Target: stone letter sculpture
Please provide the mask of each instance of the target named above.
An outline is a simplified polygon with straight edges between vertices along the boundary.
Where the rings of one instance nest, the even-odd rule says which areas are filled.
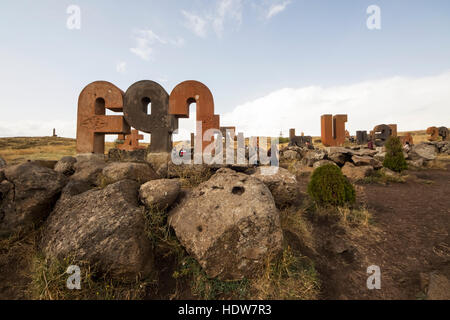
[[[123,116],[119,115],[115,116],[105,115],[106,109],[116,112],[123,112],[123,92],[113,84],[105,81],[98,81],[90,84],[85,87],[80,94],[78,102],[77,131],[77,153],[95,153],[104,154],[105,148],[104,144],[105,140],[105,134],[130,134],[130,128]]]
[[[303,136],[305,135],[300,136],[296,136],[296,134],[295,129],[290,129],[289,132],[289,137],[290,141],[288,146],[294,146],[303,147],[305,146],[307,142],[311,145],[312,145],[312,137],[310,136]]]
[[[321,118],[321,136],[322,144],[327,147],[334,146],[342,146],[345,141],[345,124],[348,120],[348,115],[334,115],[336,116],[328,115],[323,115]]]
[[[448,141],[450,139],[449,132],[448,128],[446,127],[442,127],[438,128],[438,130],[439,136],[441,136],[443,141]]]
[[[437,141],[439,136],[439,130],[438,128],[433,126],[434,127],[429,127],[426,132],[426,133],[430,135],[431,136],[427,139],[430,141]]]
[[[172,148],[172,132],[178,129],[178,119],[168,114],[168,104],[169,98],[167,93],[164,88],[154,81],[144,80],[135,83],[129,87],[125,94],[123,107],[125,119],[131,124],[133,128],[151,134],[151,143],[149,149],[149,153],[171,152]],[[151,114],[148,114],[148,106],[151,102]]]
[[[129,151],[133,151],[141,149],[146,149],[145,145],[144,147],[139,145],[139,140],[143,140],[144,136],[140,134],[138,130],[132,130],[130,135],[119,135],[119,140],[124,140],[123,144],[118,144],[117,148],[121,150]]]
[[[373,133],[373,139],[376,146],[384,146],[384,145],[390,136],[392,136],[393,130],[390,126],[386,125],[382,124],[384,125],[379,125],[374,128]]]
[[[189,118],[189,105],[196,102],[197,108],[196,107],[197,122],[202,122],[201,131],[197,124],[196,134],[196,138],[200,143],[202,149],[198,149],[202,151],[209,145],[215,141],[213,136],[210,141],[203,141],[204,133],[210,129],[220,129],[220,123],[219,116],[214,114],[214,102],[212,93],[205,85],[197,81],[190,80],[181,83],[174,88],[169,97],[169,114],[179,118]]]
[[[367,131],[358,131],[356,132],[356,136],[357,144],[360,145],[364,145],[368,143],[368,136]]]

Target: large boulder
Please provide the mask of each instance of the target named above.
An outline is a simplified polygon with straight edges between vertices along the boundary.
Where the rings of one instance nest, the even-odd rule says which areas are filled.
[[[348,179],[352,181],[356,181],[364,179],[366,177],[370,176],[370,175],[373,171],[373,167],[369,166],[362,166],[358,167],[349,162],[348,162],[341,168],[342,172]]]
[[[434,143],[437,148],[439,153],[444,154],[449,154],[450,152],[450,141],[439,141]]]
[[[0,168],[6,167],[7,163],[6,162],[3,158],[0,157]]]
[[[341,166],[342,166],[346,163],[344,162],[350,161],[353,151],[350,149],[345,148],[341,147],[328,147],[325,149],[327,153],[327,158],[332,161]]]
[[[55,164],[54,170],[63,174],[67,176],[72,176],[75,172],[75,163],[78,162],[76,158],[69,156],[67,156],[62,158]]]
[[[309,150],[307,148],[303,148],[296,146],[289,146],[279,151],[281,152],[280,153],[280,160],[288,160],[286,161],[295,160],[299,160],[303,158]]]
[[[354,155],[352,158],[353,163],[357,166],[371,166],[376,169],[378,169],[382,168],[382,166],[381,162],[377,160],[370,156],[362,156]]]
[[[413,146],[410,152],[409,153],[409,159],[413,160],[417,160],[421,158],[422,158],[427,161],[436,159],[437,155],[437,151],[435,145],[428,143],[424,142]]]
[[[128,180],[122,180],[103,189],[87,191],[79,195],[60,200],[44,225],[42,243],[42,249],[46,257],[51,258],[63,259],[70,256],[78,261],[85,261],[92,265],[96,265],[102,272],[109,272],[113,278],[123,280],[135,280],[137,275],[148,275],[151,270],[153,262],[152,248],[148,238],[146,237],[144,216],[138,204],[138,193],[139,185],[136,181]]]
[[[147,149],[140,149],[131,151],[123,150],[115,148],[113,148],[108,151],[108,161],[111,162],[145,162],[147,153]]]
[[[302,161],[306,165],[312,167],[315,162],[319,161],[324,159],[327,154],[325,150],[321,149],[317,150],[311,150],[307,152]]]
[[[77,157],[77,161],[74,165],[75,173],[71,176],[71,180],[84,181],[89,183],[94,186],[98,185],[100,181],[99,180],[102,172],[106,165],[106,162],[102,159],[98,157],[94,156],[90,158],[88,157]]]
[[[146,163],[120,162],[114,162],[109,164],[103,169],[102,174],[107,183],[113,183],[117,182],[121,180],[130,179],[136,181],[141,184],[153,180],[160,178],[151,167],[151,166]]]
[[[146,183],[141,186],[139,193],[141,201],[149,208],[152,209],[163,210],[171,206],[178,196],[180,192],[181,188],[181,184],[179,180],[175,179],[160,179],[156,180],[153,180]]]
[[[270,191],[264,183],[253,177],[224,168],[219,170],[216,174],[193,190],[190,196],[171,212],[169,216],[169,223],[174,229],[179,240],[187,250],[201,265],[209,277],[224,280],[236,280],[256,277],[267,262],[268,258],[282,250],[282,232],[279,219],[279,214]]]
[[[167,177],[168,175],[168,170],[169,162],[171,162],[171,154],[166,152],[163,152],[159,153],[148,153],[146,157],[146,161],[150,164],[156,173],[161,177]]]
[[[299,189],[297,180],[295,176],[287,170],[283,168],[273,167],[259,167],[256,171],[252,176],[260,180],[268,187],[272,194],[276,204],[279,208],[284,207],[293,203],[299,198]]]
[[[328,164],[332,165],[337,166],[336,162],[329,160],[321,160],[319,161],[314,163],[313,168],[316,169],[320,167]]]
[[[7,167],[4,171],[6,180],[2,182],[0,202],[0,228],[5,232],[13,232],[25,230],[37,225],[48,216],[51,211],[63,188],[67,182],[67,178],[62,174],[50,169],[30,163],[24,163],[24,164]]]

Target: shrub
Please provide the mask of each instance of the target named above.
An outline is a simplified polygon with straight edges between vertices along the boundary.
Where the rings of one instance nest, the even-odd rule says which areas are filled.
[[[312,175],[308,187],[308,193],[317,204],[322,205],[342,206],[348,203],[355,203],[355,190],[352,185],[342,173],[338,167],[333,165],[324,165],[315,170]]]
[[[385,146],[386,150],[386,155],[383,164],[383,166],[392,170],[396,172],[400,172],[407,169],[407,164],[403,152],[403,147],[401,142],[398,137],[390,137],[387,141]]]

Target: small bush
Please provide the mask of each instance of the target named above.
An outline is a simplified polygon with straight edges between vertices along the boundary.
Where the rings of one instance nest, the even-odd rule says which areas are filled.
[[[385,146],[386,150],[386,155],[383,164],[383,166],[392,170],[396,172],[400,172],[408,168],[403,152],[403,147],[401,142],[398,137],[390,137],[387,141]]]
[[[355,189],[343,174],[339,168],[333,165],[324,165],[315,170],[312,175],[308,187],[308,193],[317,204],[322,205],[343,206],[348,203],[355,203]]]

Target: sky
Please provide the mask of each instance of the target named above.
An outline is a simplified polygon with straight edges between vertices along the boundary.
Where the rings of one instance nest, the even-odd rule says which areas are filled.
[[[138,80],[152,80],[161,84],[169,94],[178,83],[187,80],[197,80],[208,86],[214,96],[216,114],[221,115],[221,126],[234,126],[246,135],[277,136],[281,133],[287,137],[290,128],[315,136],[320,135],[320,115],[348,113],[347,127],[352,134],[357,130],[371,130],[378,124],[397,123],[399,131],[422,130],[430,126],[450,126],[450,0],[394,0],[186,0],[118,1],[94,0],[17,0],[0,2],[0,137],[51,135],[53,127],[59,136],[75,138],[78,95],[85,86],[96,80],[106,80],[125,90]],[[179,121],[180,131],[175,140],[188,138],[195,126],[194,107],[190,118]],[[377,16],[368,8],[374,5],[380,10]]]

